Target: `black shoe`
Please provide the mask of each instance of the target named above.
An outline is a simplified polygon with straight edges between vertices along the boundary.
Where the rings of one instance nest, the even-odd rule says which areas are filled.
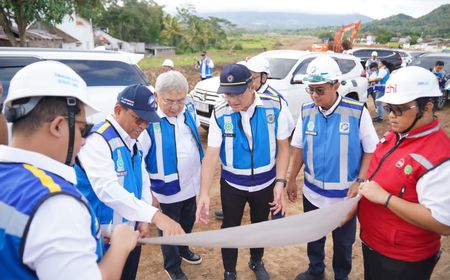
[[[323,271],[322,273],[318,275],[314,275],[309,273],[309,270],[306,271],[297,275],[295,279],[296,280],[321,280],[325,279],[325,274]]]
[[[262,260],[255,262],[251,260],[250,260],[248,264],[250,269],[254,271],[256,276],[256,279],[259,280],[269,280],[270,278],[270,277],[264,266],[264,264]]]
[[[178,269],[178,270],[171,272],[167,270],[165,270],[170,280],[188,280],[188,279],[184,273],[181,269]]]
[[[181,254],[180,254],[183,261],[184,261],[190,264],[200,264],[202,261],[202,257],[199,255],[195,253],[194,253],[188,249],[187,250],[185,253]]]
[[[236,280],[237,278],[236,272],[229,272],[225,271],[224,274],[224,280]]]
[[[219,220],[223,220],[223,210],[221,209],[214,212],[214,217]]]

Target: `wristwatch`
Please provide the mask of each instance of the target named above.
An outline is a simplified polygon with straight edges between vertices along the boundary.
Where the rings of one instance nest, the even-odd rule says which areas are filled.
[[[287,184],[287,180],[286,179],[276,178],[274,182],[275,184],[277,183],[281,183],[283,184],[283,188],[285,188]]]
[[[365,182],[365,180],[361,178],[358,177],[356,180],[356,182],[360,183],[360,184],[364,182]]]

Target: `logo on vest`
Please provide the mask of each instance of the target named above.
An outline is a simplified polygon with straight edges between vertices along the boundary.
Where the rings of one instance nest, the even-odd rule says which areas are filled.
[[[124,162],[122,157],[121,152],[119,149],[117,152],[116,169],[117,176],[125,176],[127,172],[126,171],[124,166]]]
[[[405,162],[403,158],[398,161],[397,162],[395,165],[397,168],[402,168],[403,167]]]
[[[339,130],[341,134],[348,134],[350,129],[350,125],[349,122],[341,122],[339,126]]]
[[[315,132],[314,129],[315,127],[314,122],[310,121],[309,121],[307,125],[307,130],[306,128],[305,134],[308,135],[316,136],[317,134],[316,130]]]
[[[409,175],[413,172],[413,168],[412,166],[408,164],[408,165],[405,166],[404,170],[404,174]]]
[[[192,112],[190,113],[194,112],[194,109],[193,104],[190,103],[186,105],[187,108],[189,112]]]
[[[155,132],[158,133],[161,131],[160,123],[153,123],[153,127]]]
[[[224,128],[224,132],[223,136],[226,137],[235,137],[235,134],[233,132],[233,125],[231,121],[227,121],[226,123],[225,121]]]
[[[275,119],[275,118],[274,114],[270,113],[272,114],[268,114],[267,117],[267,122],[270,124],[274,123]]]

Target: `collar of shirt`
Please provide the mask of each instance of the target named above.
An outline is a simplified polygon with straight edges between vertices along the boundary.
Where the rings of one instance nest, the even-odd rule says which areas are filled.
[[[136,139],[132,139],[128,134],[120,125],[115,119],[113,115],[108,115],[110,116],[107,116],[106,120],[110,122],[111,124],[116,130],[121,138],[127,146],[129,150],[133,152],[133,147],[136,142]]]
[[[256,92],[254,92],[255,98],[253,102],[248,108],[246,111],[240,111],[240,114],[243,116],[248,116],[248,118],[252,116],[255,110],[256,106],[262,106],[263,104],[263,103],[259,96]],[[230,112],[233,112],[232,108],[230,106],[229,108]]]
[[[67,181],[73,184],[77,184],[75,172],[73,168],[51,158],[39,153],[22,149],[12,147],[3,145],[0,145],[0,162],[7,163],[24,163],[32,165],[38,168],[49,172],[57,175],[63,178]]]
[[[184,122],[184,118],[185,106],[182,110],[176,117],[170,117],[165,114],[158,106],[157,113],[160,117],[161,118],[166,118],[170,123],[174,125],[179,121],[182,120],[180,121]]]
[[[323,109],[322,107],[318,106],[319,110],[324,116],[328,116],[328,115],[332,114],[341,101],[342,98],[339,93],[338,96],[334,104],[327,110]]]

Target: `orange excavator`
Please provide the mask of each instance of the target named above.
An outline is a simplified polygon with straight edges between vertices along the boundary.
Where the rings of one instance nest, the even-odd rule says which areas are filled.
[[[351,45],[345,48],[351,48],[361,27],[361,22],[359,19],[358,21],[348,24],[342,26],[336,31],[335,36],[333,41],[329,40],[329,42],[320,44],[312,44],[312,51],[321,52],[331,51],[338,52],[342,52],[343,50],[343,44],[342,40],[345,33],[351,30],[353,30],[351,35],[349,39],[348,38],[349,43],[345,44],[344,45]]]

